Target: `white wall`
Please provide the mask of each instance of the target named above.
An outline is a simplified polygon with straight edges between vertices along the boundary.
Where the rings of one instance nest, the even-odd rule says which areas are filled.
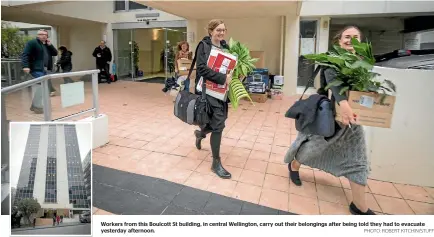
[[[90,24],[86,27],[78,26],[73,26],[68,28],[64,33],[63,37],[61,36],[61,40],[60,44],[62,44],[62,38],[63,38],[67,38],[69,49],[73,53],[72,60],[73,67],[73,71],[78,71],[94,69],[96,68],[95,59],[92,55],[93,51],[99,44],[102,39],[102,32],[106,27],[102,24]],[[111,48],[112,52],[113,55],[113,48]]]
[[[39,144],[37,162],[36,166],[36,170],[34,184],[33,196],[41,205],[44,203],[45,197],[46,169],[47,163],[47,156],[48,150],[47,152],[48,142],[48,135],[49,131],[48,126],[41,126],[41,130]]]
[[[434,187],[434,148],[433,143],[434,126],[433,122],[434,112],[434,94],[431,92],[434,87],[434,71],[381,68],[376,67],[374,70],[382,74],[382,78],[389,79],[394,82],[398,89],[392,122],[392,128],[388,129],[370,127],[366,127],[367,133],[366,135],[369,142],[370,152],[368,153],[371,163],[372,172],[370,178],[386,181],[417,185]]]
[[[304,0],[301,9],[300,16],[317,16],[340,15],[349,15],[372,14],[388,14],[411,13],[429,13],[434,12],[434,4],[430,1],[389,1],[385,0],[375,1],[326,1]]]

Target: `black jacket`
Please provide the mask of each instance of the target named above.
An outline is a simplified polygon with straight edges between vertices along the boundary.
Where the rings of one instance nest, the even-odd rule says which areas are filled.
[[[328,99],[325,95],[314,94],[310,96],[307,99],[295,102],[295,104],[286,112],[285,117],[291,118],[296,120],[296,127],[302,129],[306,126],[314,122],[317,116],[317,109],[319,105],[323,100]]]
[[[46,47],[49,55],[47,70],[53,70],[53,56],[57,56],[58,53],[55,47],[52,45],[43,44],[39,39],[35,38],[27,42],[27,43],[22,54],[21,60],[22,64],[22,68],[28,68],[32,71],[40,71],[40,72],[44,71],[44,51],[43,47]]]
[[[112,55],[110,50],[108,47],[104,47],[103,49],[99,46],[95,48],[92,55],[96,58],[96,63],[97,67],[102,67],[106,65],[108,63],[106,62],[111,62],[112,58]],[[101,54],[101,57],[97,57],[97,54]]]
[[[198,47],[195,57],[196,57],[196,75],[195,84],[197,85],[201,77],[205,78],[207,80],[211,81],[220,85],[224,85],[226,81],[226,75],[215,71],[208,67],[207,63],[212,47],[211,37],[207,36],[202,40],[197,47]],[[211,106],[217,107],[221,107],[224,102],[215,98],[211,96],[207,95],[207,99]],[[228,49],[228,44],[224,40],[220,43],[222,48]],[[196,94],[202,94],[198,91],[196,87],[195,89]]]
[[[62,53],[60,58],[57,63],[58,66],[59,64],[61,68],[64,72],[68,72],[72,70],[72,52],[68,51]]]

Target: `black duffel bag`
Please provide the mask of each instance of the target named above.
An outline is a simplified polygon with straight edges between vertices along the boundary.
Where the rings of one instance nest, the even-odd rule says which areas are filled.
[[[198,95],[188,92],[190,91],[183,90],[179,92],[176,98],[174,106],[174,115],[184,122],[191,125],[197,125],[199,126],[207,124],[210,122],[210,108],[208,103],[206,99],[206,80],[204,77],[202,87],[202,94]],[[199,45],[204,42],[201,41],[196,49],[195,56],[192,62],[187,79],[185,80],[189,80],[193,69],[196,62],[196,58],[197,52]]]

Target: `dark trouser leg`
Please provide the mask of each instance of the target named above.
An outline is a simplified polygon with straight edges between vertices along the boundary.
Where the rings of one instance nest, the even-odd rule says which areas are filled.
[[[107,83],[110,84],[111,82],[111,80],[109,70],[109,64],[105,64],[104,69],[105,69],[104,72],[105,70],[105,75],[107,79]]]
[[[194,133],[196,138],[196,144],[195,144],[197,149],[200,150],[201,150],[201,142],[205,137],[206,139],[206,135],[212,131],[211,128],[210,129],[208,125],[204,126],[202,126],[200,130],[196,130]]]
[[[74,83],[74,80],[72,78],[68,77],[64,77],[63,80],[64,80],[64,84],[73,83]],[[63,73],[67,73],[71,71],[65,71],[64,69]]]
[[[212,171],[222,178],[227,179],[231,178],[231,174],[223,168],[222,163],[221,165],[220,148],[222,137],[222,132],[212,132],[210,141],[213,158],[212,168],[211,166]]]

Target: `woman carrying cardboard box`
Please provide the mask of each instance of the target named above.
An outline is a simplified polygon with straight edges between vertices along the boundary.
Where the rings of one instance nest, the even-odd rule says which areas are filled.
[[[327,172],[337,177],[344,176],[349,180],[351,188],[353,200],[349,207],[350,212],[355,215],[376,215],[373,211],[368,208],[365,193],[365,188],[367,184],[369,169],[366,151],[366,145],[363,127],[355,124],[355,115],[348,103],[348,98],[344,95],[340,95],[341,88],[335,86],[331,88],[334,99],[339,104],[343,120],[339,125],[334,136],[329,138],[325,138],[320,136],[300,133],[285,156],[285,161],[288,165],[291,181],[298,186],[302,185],[299,174],[301,164]],[[351,43],[351,38],[357,38],[360,42],[361,36],[361,32],[356,26],[347,26],[334,37],[335,42],[342,48],[351,52],[356,53]],[[322,70],[321,75],[321,81],[332,82],[337,77],[337,71],[332,68],[327,68]],[[326,85],[321,85],[322,89]]]
[[[189,46],[188,42],[184,41],[180,41],[182,42],[179,42],[177,47],[178,51],[175,56],[175,72],[179,77],[179,59],[185,59],[192,60],[192,52],[189,51]],[[184,82],[184,90],[189,91],[190,82],[189,80]]]

